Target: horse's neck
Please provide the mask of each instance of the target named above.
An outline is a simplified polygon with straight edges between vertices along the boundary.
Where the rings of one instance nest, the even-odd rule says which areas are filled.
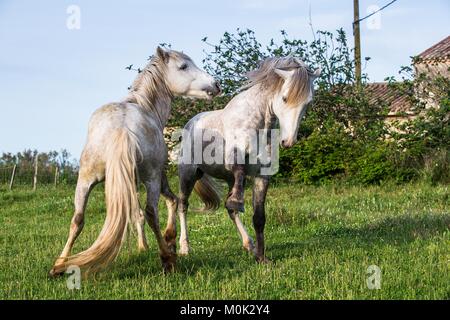
[[[153,58],[148,64],[143,71],[138,74],[132,85],[131,91],[126,99],[126,102],[134,103],[140,106],[150,117],[155,118],[160,125],[162,130],[165,126],[169,117],[172,94],[165,83],[165,70],[158,59]]]
[[[264,90],[261,85],[257,85],[246,90],[247,98],[255,101],[251,104],[255,109],[253,113],[252,113],[255,117],[255,123],[258,123],[259,125],[257,129],[271,129],[275,128],[276,124],[276,117],[273,111],[271,106],[272,102],[272,98],[270,95],[264,94]]]
[[[165,97],[161,98],[157,98],[153,105],[154,107],[154,112],[151,112],[160,120],[162,127],[163,130],[166,125],[171,111],[171,98],[169,97]]]
[[[137,93],[130,93],[125,100],[127,102],[134,103],[140,106],[147,114],[149,116],[155,119],[157,123],[159,123],[161,127],[161,130],[163,130],[167,123],[168,119],[170,115],[171,107],[171,96],[158,94],[154,95],[147,96]],[[156,87],[156,92],[163,92],[163,90],[159,90]]]
[[[158,97],[150,104],[140,104],[136,102],[131,101],[138,104],[145,112],[149,116],[156,120],[156,122],[160,124],[160,129],[163,130],[167,123],[168,119],[170,115],[171,107],[171,98],[166,97],[158,98]]]
[[[268,104],[266,107],[264,122],[264,129],[274,129],[276,126],[277,119],[275,115],[272,110],[271,106]]]

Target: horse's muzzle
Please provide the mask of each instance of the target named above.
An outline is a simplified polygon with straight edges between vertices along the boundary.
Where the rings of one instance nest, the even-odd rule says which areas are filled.
[[[221,93],[221,89],[220,85],[218,81],[215,81],[213,85],[205,89],[205,90],[210,97],[214,97],[220,94]]]
[[[283,148],[288,148],[292,147],[295,143],[296,141],[290,139],[288,140],[282,140],[281,143],[280,143]]]

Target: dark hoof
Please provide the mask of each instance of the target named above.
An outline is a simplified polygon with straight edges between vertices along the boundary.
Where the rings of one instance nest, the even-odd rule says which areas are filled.
[[[48,275],[48,277],[53,278],[59,277],[63,275],[64,274],[66,270],[66,266],[65,263],[67,259],[68,258],[62,257],[58,257],[55,262],[52,268],[49,272]]]
[[[173,234],[166,231],[164,237],[167,245],[171,253],[176,255],[176,234]]]
[[[262,257],[256,257],[256,261],[261,264],[269,265],[272,264],[272,261],[267,258],[264,256]]]
[[[161,259],[163,268],[163,272],[166,274],[173,272],[175,268],[177,256],[176,254],[171,254],[167,256],[161,256]]]
[[[60,277],[64,274],[64,270],[63,270],[60,268],[53,267],[48,273],[48,277],[54,279]]]
[[[241,201],[232,199],[228,199],[225,205],[228,210],[236,211],[240,212],[244,212],[245,210],[244,205],[244,201]]]
[[[168,242],[167,244],[169,249],[172,254],[176,254],[176,241],[172,241],[174,242]]]

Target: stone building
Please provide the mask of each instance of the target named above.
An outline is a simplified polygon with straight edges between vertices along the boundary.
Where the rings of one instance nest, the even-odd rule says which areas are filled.
[[[404,93],[385,82],[367,83],[367,90],[370,97],[369,101],[373,103],[378,103],[381,101],[389,106],[389,112],[387,116],[387,121],[396,120],[404,120],[416,116],[416,111],[412,108],[410,99]],[[438,76],[442,76],[450,79],[450,36],[447,37],[413,58],[413,66],[416,78],[419,74],[423,74],[430,79],[434,79]],[[433,98],[433,92],[425,92],[425,88],[417,87],[416,92],[417,97],[424,97],[426,107],[431,107],[436,106],[436,102]]]

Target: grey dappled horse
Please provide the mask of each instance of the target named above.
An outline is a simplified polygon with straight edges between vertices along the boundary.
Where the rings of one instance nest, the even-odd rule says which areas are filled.
[[[179,197],[179,212],[181,229],[180,244],[180,254],[188,254],[189,249],[186,217],[189,196],[194,188],[208,208],[217,208],[220,201],[217,186],[210,177],[225,180],[229,187],[229,192],[225,205],[242,238],[244,248],[253,253],[258,262],[267,262],[264,251],[265,201],[270,176],[273,172],[263,170],[274,163],[263,163],[258,160],[259,153],[266,148],[272,156],[273,142],[270,134],[277,126],[277,119],[280,127],[280,143],[282,147],[289,148],[296,142],[299,124],[313,96],[313,81],[320,75],[320,70],[313,71],[297,58],[290,57],[270,58],[263,61],[258,69],[249,73],[249,79],[243,91],[234,97],[224,109],[201,113],[190,120],[184,128],[179,165],[180,192]],[[237,213],[244,210],[244,182],[246,176],[254,176],[253,197],[253,224],[256,234],[256,249]],[[257,138],[260,150],[254,151],[254,142],[258,131],[263,132],[262,137],[267,139]],[[249,162],[251,153],[256,154],[257,161]],[[238,153],[244,161],[237,161]],[[222,143],[226,146],[220,152],[220,147]],[[274,144],[277,152],[279,144]]]

